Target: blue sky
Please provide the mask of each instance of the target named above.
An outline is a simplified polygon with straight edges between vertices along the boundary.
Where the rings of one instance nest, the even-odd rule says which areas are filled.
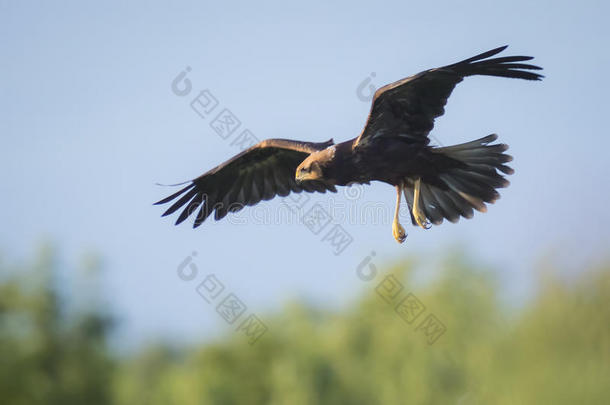
[[[606,253],[610,235],[607,112],[610,31],[606,20],[610,12],[606,2],[477,2],[306,2],[294,4],[262,2],[188,2],[179,4],[124,2],[92,4],[0,1],[0,67],[1,151],[0,192],[2,197],[0,251],[9,260],[26,261],[41,240],[52,239],[75,267],[82,252],[98,251],[107,263],[104,281],[107,297],[123,321],[122,334],[130,343],[167,336],[185,339],[213,335],[226,328],[218,314],[195,293],[196,283],[179,280],[175,268],[194,251],[200,278],[212,272],[256,314],[278,310],[287,299],[299,298],[341,307],[364,289],[374,287],[356,278],[354,269],[373,250],[377,266],[413,256],[433,260],[452,246],[461,246],[496,269],[510,296],[522,300],[531,288],[533,266],[545,255],[575,268]],[[432,67],[449,64],[503,44],[510,44],[507,54],[533,55],[547,77],[540,83],[494,78],[469,78],[457,87],[432,134],[446,146],[495,133],[510,146],[515,172],[497,204],[470,220],[422,231],[409,226],[406,244],[398,245],[392,238],[389,216],[378,224],[343,223],[353,242],[337,257],[328,245],[301,224],[253,223],[207,222],[194,232],[188,225],[174,228],[172,219],[160,219],[161,209],[150,204],[173,190],[154,185],[189,180],[235,154],[239,149],[210,129],[211,118],[200,118],[188,105],[198,91],[207,89],[260,139],[278,137],[320,141],[333,137],[337,142],[359,135],[370,106],[356,96],[356,87],[374,71],[373,85],[379,86]],[[312,195],[307,204],[356,206],[377,203],[393,208],[394,189],[379,183],[358,191],[356,201],[341,191],[336,195]],[[193,93],[182,98],[171,92],[171,81],[189,65]],[[277,212],[283,205],[278,198],[261,206],[261,212]]]

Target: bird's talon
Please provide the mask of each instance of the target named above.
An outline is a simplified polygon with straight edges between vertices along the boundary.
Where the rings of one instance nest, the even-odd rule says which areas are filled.
[[[395,223],[394,225],[393,223],[393,235],[397,242],[399,243],[403,243],[407,237],[407,233],[406,233],[404,228],[399,223]]]
[[[394,219],[392,225],[392,232],[394,237],[398,243],[403,243],[407,236],[407,234],[402,226],[399,221],[399,211],[401,196],[403,189],[403,184],[401,183],[396,186],[397,194],[396,206],[395,210]]]
[[[422,228],[426,230],[431,228],[431,224],[427,219],[424,214],[420,212],[414,213],[415,218],[418,225]]]
[[[430,221],[429,223],[425,214],[420,207],[420,198],[421,178],[417,178],[414,185],[414,201],[412,209],[412,213],[415,220],[418,225],[422,228],[426,230],[431,227]]]

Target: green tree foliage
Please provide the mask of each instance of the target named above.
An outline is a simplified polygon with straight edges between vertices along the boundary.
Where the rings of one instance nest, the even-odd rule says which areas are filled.
[[[562,404],[610,404],[610,264],[581,271],[577,277],[559,278],[560,271],[552,266],[542,271],[537,295],[517,312],[500,306],[499,288],[490,271],[458,257],[448,257],[438,278],[424,285],[413,283],[416,265],[407,261],[387,270],[405,287],[389,304],[376,289],[386,276],[380,275],[366,286],[366,293],[347,310],[333,312],[292,302],[276,315],[264,317],[269,330],[252,346],[242,334],[230,333],[221,341],[177,349],[163,344],[145,348],[137,353],[113,359],[105,344],[109,328],[106,318],[94,312],[67,317],[51,280],[54,268],[50,261],[41,261],[34,270],[20,271],[18,276],[4,280],[0,290],[0,397],[5,404],[48,403],[187,404]],[[410,323],[396,312],[397,303],[410,291],[426,309]],[[432,345],[421,324],[432,314],[446,327],[444,332]]]
[[[110,325],[109,319],[100,312],[71,312],[59,293],[56,261],[49,249],[41,251],[39,260],[28,268],[4,270],[0,271],[4,275],[0,287],[0,403],[8,405],[35,404],[105,404],[111,402],[111,388],[112,362],[106,347],[106,340]]]

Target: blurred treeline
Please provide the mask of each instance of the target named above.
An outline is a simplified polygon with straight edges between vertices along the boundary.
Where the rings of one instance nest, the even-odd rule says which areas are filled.
[[[549,265],[541,270],[537,295],[518,311],[499,304],[500,287],[489,270],[458,257],[448,257],[438,278],[424,286],[413,287],[414,262],[404,262],[388,270],[426,306],[426,313],[409,325],[374,290],[383,275],[370,284],[369,292],[344,312],[332,312],[292,303],[278,314],[263,316],[269,330],[252,346],[240,333],[229,333],[223,341],[178,348],[169,343],[147,347],[125,356],[113,352],[108,342],[113,326],[112,317],[90,297],[80,297],[77,309],[67,303],[75,301],[61,287],[59,263],[48,251],[34,262],[16,271],[0,261],[0,404],[20,404],[261,404],[610,404],[610,264],[580,271],[578,277],[558,277],[562,270]],[[432,312],[447,329],[431,346],[417,323]]]

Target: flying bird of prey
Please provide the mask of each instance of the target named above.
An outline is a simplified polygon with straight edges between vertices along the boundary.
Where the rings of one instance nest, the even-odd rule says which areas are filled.
[[[525,56],[491,57],[503,51],[508,46],[503,46],[450,65],[425,71],[382,87],[375,92],[367,122],[361,134],[355,138],[336,144],[331,140],[319,143],[282,139],[266,139],[189,182],[188,186],[154,204],[164,204],[177,199],[162,215],[169,215],[182,208],[175,224],[181,223],[198,210],[193,226],[198,228],[213,212],[216,221],[231,213],[277,196],[285,196],[292,192],[336,192],[335,186],[345,186],[354,183],[367,184],[371,181],[382,181],[396,188],[396,205],[392,229],[394,238],[401,244],[406,238],[405,230],[399,222],[399,209],[403,193],[410,212],[412,223],[428,230],[431,224],[440,225],[445,218],[454,224],[461,217],[472,218],[474,209],[485,213],[487,203],[492,203],[500,197],[496,190],[509,184],[502,174],[512,174],[513,170],[505,164],[513,159],[506,152],[508,145],[493,143],[498,137],[494,134],[470,142],[446,147],[430,146],[428,135],[433,128],[435,119],[444,113],[444,107],[455,86],[466,77],[478,75],[537,80],[544,77],[534,71],[542,68],[524,62],[533,58]]]

